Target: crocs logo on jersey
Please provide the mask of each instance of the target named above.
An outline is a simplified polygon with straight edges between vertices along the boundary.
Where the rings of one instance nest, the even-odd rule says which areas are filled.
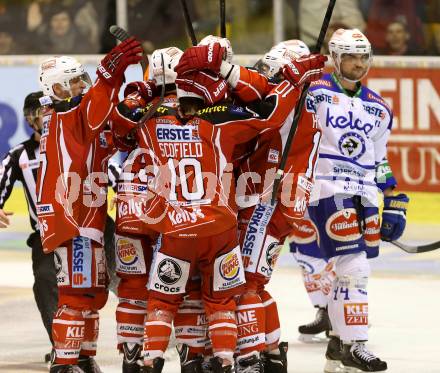
[[[281,249],[282,246],[277,242],[272,242],[268,247],[266,251],[266,261],[269,266],[272,271],[278,259]]]
[[[178,263],[171,259],[164,259],[159,263],[157,272],[160,280],[164,283],[168,285],[172,285],[176,283],[180,279],[182,275],[182,270]]]
[[[360,134],[353,132],[348,132],[341,136],[338,143],[339,150],[341,154],[354,160],[359,159],[366,151],[366,146],[364,138]]]
[[[116,244],[118,259],[125,265],[131,265],[135,263],[138,259],[137,251],[136,248],[131,241],[124,238],[119,238],[117,241],[117,246]]]
[[[326,121],[325,123],[326,127],[340,128],[345,129],[358,130],[364,132],[367,136],[375,126],[369,123],[365,123],[360,119],[354,117],[354,113],[351,111],[348,112],[348,118],[343,115],[340,116],[330,115],[330,108],[327,108]]]
[[[226,280],[230,281],[236,278],[238,275],[240,271],[240,262],[237,254],[233,252],[228,254],[221,260],[220,265],[220,273],[222,277]]]
[[[359,224],[357,220],[357,216],[355,208],[350,208],[335,212],[329,217],[326,223],[326,227],[325,228],[328,236],[337,241],[347,242],[356,240],[362,237],[359,228]]]

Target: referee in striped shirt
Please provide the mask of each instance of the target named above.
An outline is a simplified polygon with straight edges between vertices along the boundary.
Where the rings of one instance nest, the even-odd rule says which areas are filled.
[[[34,277],[33,291],[36,303],[41,315],[44,326],[52,343],[52,332],[51,334],[53,316],[57,309],[58,295],[56,279],[56,270],[54,260],[54,252],[44,254],[39,233],[36,209],[36,188],[37,172],[39,165],[39,142],[43,127],[43,113],[47,108],[41,105],[40,100],[43,95],[42,91],[31,93],[25,98],[23,112],[26,120],[34,131],[31,137],[27,140],[12,148],[7,154],[0,165],[0,228],[7,228],[10,224],[8,216],[14,214],[3,209],[13,189],[14,183],[18,180],[22,182],[28,207],[30,222],[33,231],[27,239],[27,244],[32,250],[32,265]],[[114,240],[114,222],[108,215],[104,234],[105,248],[108,270],[110,277],[110,287],[113,292],[116,287]],[[110,161],[108,168],[109,184],[115,191],[120,170],[119,164]],[[46,354],[45,359],[47,363],[50,358],[50,354]]]
[[[28,207],[30,222],[33,231],[27,239],[27,244],[32,250],[32,266],[34,277],[33,291],[36,303],[41,315],[42,321],[52,343],[51,330],[53,316],[57,308],[58,295],[57,290],[56,275],[53,252],[49,254],[43,253],[39,231],[36,209],[36,186],[37,172],[39,165],[39,143],[43,125],[43,109],[39,100],[43,95],[42,91],[31,93],[25,98],[23,110],[25,118],[34,131],[29,139],[14,147],[8,152],[0,167],[0,228],[5,228],[10,224],[8,216],[13,212],[6,212],[3,208],[12,191],[14,184],[17,180],[22,182]]]

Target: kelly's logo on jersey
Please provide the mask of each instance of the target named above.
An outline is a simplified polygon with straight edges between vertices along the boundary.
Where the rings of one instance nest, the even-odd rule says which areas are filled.
[[[156,137],[159,142],[199,142],[200,140],[198,126],[187,125],[183,126],[168,124],[158,124],[156,127]]]
[[[116,245],[117,253],[118,257],[122,264],[127,265],[131,265],[135,263],[138,259],[137,251],[136,248],[131,241],[123,238],[119,238]]]
[[[355,117],[353,111],[348,111],[348,118],[343,115],[339,116],[331,115],[330,108],[327,108],[326,121],[325,123],[326,127],[340,128],[345,129],[345,128],[360,131],[365,133],[367,136],[375,126],[372,124],[363,122],[361,119]]]

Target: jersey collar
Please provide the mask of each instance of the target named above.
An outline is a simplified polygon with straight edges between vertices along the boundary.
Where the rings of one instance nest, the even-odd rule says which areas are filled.
[[[362,84],[359,82],[356,83],[357,89],[354,93],[355,94],[351,94],[351,91],[346,90],[342,85],[339,80],[335,73],[333,72],[331,75],[331,77],[333,81],[337,86],[340,90],[342,92],[348,96],[351,97],[358,97],[361,95],[362,89]]]

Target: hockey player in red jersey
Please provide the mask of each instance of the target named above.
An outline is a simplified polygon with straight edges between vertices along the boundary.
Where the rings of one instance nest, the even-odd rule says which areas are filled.
[[[270,131],[260,135],[251,155],[241,162],[241,170],[237,182],[239,188],[245,185],[247,190],[244,196],[240,196],[243,209],[239,212],[240,241],[247,282],[245,293],[241,295],[237,305],[238,341],[238,348],[240,352],[236,366],[237,372],[262,369],[269,372],[287,372],[287,344],[283,343],[278,346],[280,335],[280,326],[276,302],[263,287],[269,281],[284,239],[290,232],[295,221],[303,216],[310,193],[321,132],[316,128],[314,116],[303,112],[286,164],[286,173],[282,181],[276,205],[272,206],[270,202],[274,176],[279,164],[294,113],[294,108],[279,130]],[[219,73],[228,79],[228,83],[234,88],[233,94],[241,100],[247,102],[264,97],[276,81],[284,75],[296,86],[301,86],[304,82],[318,79],[321,75],[325,57],[317,55],[302,57],[308,52],[301,49],[302,44],[297,41],[289,41],[290,45],[283,44],[276,46],[264,56],[263,62],[258,65],[260,73],[223,62]],[[252,314],[252,329],[248,326]],[[262,363],[259,355],[264,351]]]
[[[116,261],[116,268],[117,274],[120,279],[118,290],[119,303],[116,312],[118,348],[123,355],[123,373],[139,373],[141,366],[137,363],[141,358],[143,333],[146,311],[146,304],[148,291],[146,287],[149,273],[154,245],[158,237],[158,233],[151,230],[139,216],[140,210],[135,208],[133,201],[146,195],[148,184],[138,173],[147,166],[143,160],[143,148],[137,146],[136,136],[131,135],[132,140],[126,140],[127,135],[136,130],[138,126],[137,122],[148,108],[148,104],[158,98],[157,94],[160,88],[165,84],[165,93],[163,107],[175,107],[177,102],[174,82],[177,74],[173,70],[183,52],[175,47],[155,50],[152,54],[149,68],[150,76],[148,81],[130,83],[124,93],[125,99],[114,108],[112,115],[115,130],[114,134],[119,140],[118,144],[122,150],[132,150],[123,166],[123,172],[119,180],[117,198]],[[164,69],[165,80],[162,73]],[[164,63],[162,66],[162,55]]]
[[[236,220],[236,209],[229,194],[234,195],[235,189],[231,182],[232,176],[229,172],[235,143],[247,141],[268,128],[278,126],[283,122],[295,103],[299,94],[289,82],[284,81],[263,101],[250,106],[250,111],[242,107],[224,103],[210,107],[203,107],[203,100],[212,104],[222,98],[227,88],[224,81],[208,73],[193,71],[182,76],[176,80],[180,105],[175,113],[170,110],[162,111],[144,127],[142,134],[143,144],[153,156],[155,178],[151,187],[156,194],[158,203],[163,205],[157,210],[165,212],[164,218],[152,226],[163,234],[161,246],[155,257],[149,283],[150,294],[147,306],[147,318],[145,329],[145,372],[160,372],[163,364],[162,355],[166,348],[171,330],[171,323],[184,294],[189,279],[199,270],[202,280],[202,293],[209,326],[209,333],[214,353],[213,368],[215,372],[231,372],[232,358],[236,343],[235,303],[233,299],[244,282],[241,258],[237,241]],[[215,44],[187,50],[180,60],[186,63],[195,56],[198,60],[196,69],[216,70],[221,62],[221,48]],[[211,62],[206,58],[211,51]]]
[[[40,144],[40,165],[37,182],[37,211],[44,252],[55,252],[59,301],[58,309],[53,322],[53,336],[56,355],[51,367],[50,372],[100,372],[93,357],[96,353],[96,345],[99,329],[99,319],[98,310],[104,306],[107,298],[107,278],[103,245],[103,233],[106,216],[106,181],[107,161],[112,153],[111,132],[105,130],[108,118],[114,106],[126,66],[140,62],[141,46],[135,39],[131,38],[116,47],[105,56],[97,70],[98,79],[84,96],[83,92],[91,82],[80,63],[70,57],[53,57],[43,62],[40,67],[40,82],[45,93],[55,101],[53,114],[46,120]]]

